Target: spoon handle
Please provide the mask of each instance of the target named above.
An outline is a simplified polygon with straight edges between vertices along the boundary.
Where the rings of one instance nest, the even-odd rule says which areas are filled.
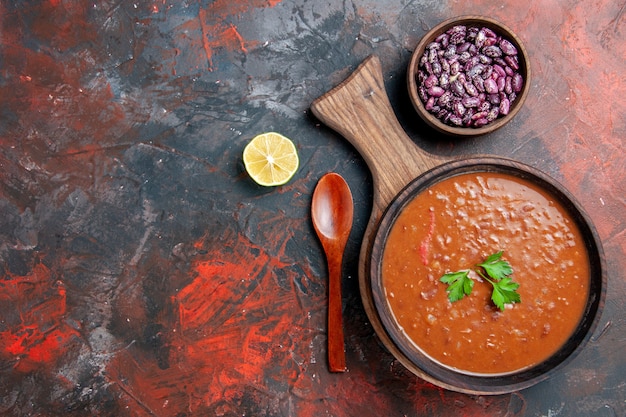
[[[345,355],[342,309],[341,279],[342,265],[342,256],[328,256],[329,282],[328,328],[328,354],[329,368],[331,372],[343,372],[347,371]],[[335,253],[343,254],[344,248],[337,248]]]

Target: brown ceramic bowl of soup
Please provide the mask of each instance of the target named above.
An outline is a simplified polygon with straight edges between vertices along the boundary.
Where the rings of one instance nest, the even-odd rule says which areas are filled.
[[[500,128],[512,120],[522,107],[529,90],[531,72],[528,54],[520,38],[508,27],[492,18],[480,16],[463,16],[447,20],[433,27],[418,43],[412,55],[407,72],[407,83],[410,100],[419,116],[430,126],[436,130],[451,136],[464,137],[483,135]]]
[[[422,377],[445,388],[467,393],[496,394],[521,390],[545,379],[577,354],[588,340],[597,322],[605,291],[604,260],[597,233],[581,207],[562,186],[542,172],[514,161],[498,158],[472,158],[465,160],[446,163],[427,171],[407,185],[387,208],[374,235],[369,268],[372,296],[377,313],[392,343],[411,363]],[[500,251],[513,270],[512,279],[519,284],[520,302],[506,305],[504,310],[497,308],[491,300],[492,287],[484,280],[473,275],[474,286],[470,295],[454,303],[448,299],[447,286],[439,280],[446,273],[472,268],[490,255]]]

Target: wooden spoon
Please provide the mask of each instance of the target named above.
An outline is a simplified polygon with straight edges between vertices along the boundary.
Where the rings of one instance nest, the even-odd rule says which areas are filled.
[[[319,181],[314,191],[312,201],[312,217],[313,225],[325,251],[328,264],[329,278],[328,336],[328,354],[330,372],[343,372],[347,370],[345,359],[344,340],[342,316],[341,277],[343,254],[353,223],[353,202],[351,192],[346,182],[339,174],[330,173],[323,176]]]

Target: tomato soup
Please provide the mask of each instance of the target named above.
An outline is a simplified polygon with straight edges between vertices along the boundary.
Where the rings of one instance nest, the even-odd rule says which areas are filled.
[[[482,172],[463,174],[442,180],[418,195],[405,206],[392,226],[386,241],[381,268],[382,283],[387,301],[395,320],[402,331],[423,353],[447,367],[468,373],[485,374],[505,374],[525,369],[543,361],[557,351],[573,333],[581,319],[587,301],[590,283],[589,259],[583,239],[574,221],[565,209],[546,192],[528,181],[503,173]],[[492,254],[503,250],[503,259],[509,262],[513,270],[512,279],[519,284],[520,303],[507,304],[502,312],[491,301],[492,286],[477,275],[470,275],[475,282],[471,294],[458,301],[449,302],[446,285],[438,280],[446,273],[473,268]]]

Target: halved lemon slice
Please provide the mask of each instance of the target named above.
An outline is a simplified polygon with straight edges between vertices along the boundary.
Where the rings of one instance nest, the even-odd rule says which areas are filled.
[[[267,132],[256,136],[245,147],[243,153],[243,161],[247,172],[254,181],[263,186],[276,186],[284,184],[290,180],[296,172],[299,165],[299,160],[296,148],[291,140],[280,134],[275,132]]]

